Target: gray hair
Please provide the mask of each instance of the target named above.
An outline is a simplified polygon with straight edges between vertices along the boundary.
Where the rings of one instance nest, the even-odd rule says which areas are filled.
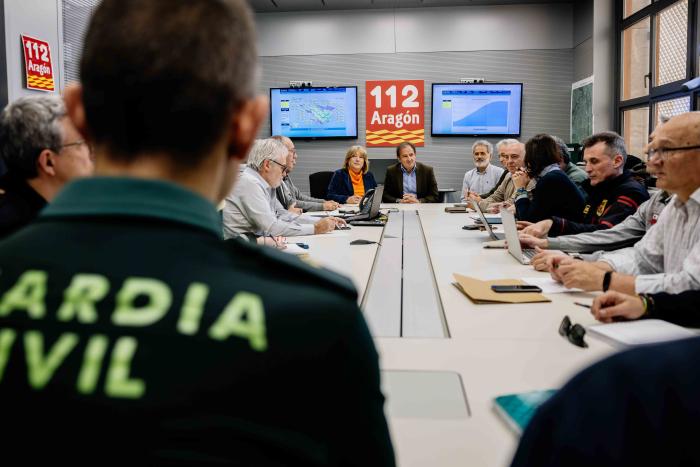
[[[38,174],[36,164],[38,157],[43,150],[48,149],[59,152],[63,141],[63,130],[60,119],[66,116],[65,106],[61,98],[48,95],[22,97],[9,104],[0,115],[0,156],[4,161],[8,170],[20,177],[27,179],[35,178]]]
[[[562,160],[568,165],[570,161],[570,156],[569,149],[565,142],[559,136],[551,135],[558,147]]]
[[[478,140],[473,143],[473,144],[471,149],[473,154],[477,146],[485,146],[487,147],[487,151],[490,155],[493,154],[493,146],[489,141],[485,140]]]
[[[495,146],[497,152],[500,152],[500,148],[503,146],[518,144],[522,144],[521,142],[516,139],[510,138],[506,138],[508,139],[503,139],[497,142]]]
[[[259,172],[265,160],[274,160],[279,162],[279,159],[285,159],[288,151],[282,142],[276,139],[269,138],[267,139],[259,139],[255,141],[249,154],[247,165],[248,166]]]

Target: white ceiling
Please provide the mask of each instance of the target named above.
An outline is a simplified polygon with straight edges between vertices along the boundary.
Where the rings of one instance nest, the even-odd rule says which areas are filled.
[[[393,8],[449,7],[454,6],[487,5],[520,4],[565,3],[573,3],[573,0],[248,0],[254,11],[259,13],[301,11],[326,10],[380,9]]]

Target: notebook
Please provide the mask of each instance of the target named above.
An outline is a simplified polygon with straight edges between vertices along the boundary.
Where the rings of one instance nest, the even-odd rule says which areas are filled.
[[[551,389],[549,390],[541,390],[522,393],[499,396],[494,399],[494,410],[516,434],[521,435],[538,408],[554,394],[556,390]]]
[[[655,319],[645,319],[635,321],[608,323],[610,324],[595,324],[587,327],[588,331],[593,335],[618,346],[631,346],[657,343],[693,337],[697,337],[696,333],[688,329],[666,321]]]

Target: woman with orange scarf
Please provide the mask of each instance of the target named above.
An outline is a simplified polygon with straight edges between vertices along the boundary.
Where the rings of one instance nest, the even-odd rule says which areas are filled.
[[[367,153],[364,147],[360,146],[353,146],[347,151],[344,163],[342,168],[335,171],[328,186],[327,198],[342,204],[357,204],[368,190],[375,188],[377,184],[372,173],[369,170],[369,163]]]

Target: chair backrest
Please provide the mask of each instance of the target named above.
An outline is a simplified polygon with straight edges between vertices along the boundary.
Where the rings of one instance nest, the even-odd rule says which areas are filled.
[[[323,199],[327,199],[327,189],[331,179],[333,175],[333,171],[321,171],[309,175],[310,195],[313,197]]]
[[[392,158],[390,159],[369,159],[369,171],[374,175],[375,179],[378,184],[384,184],[385,177],[387,168],[392,165],[397,163],[397,158]]]

